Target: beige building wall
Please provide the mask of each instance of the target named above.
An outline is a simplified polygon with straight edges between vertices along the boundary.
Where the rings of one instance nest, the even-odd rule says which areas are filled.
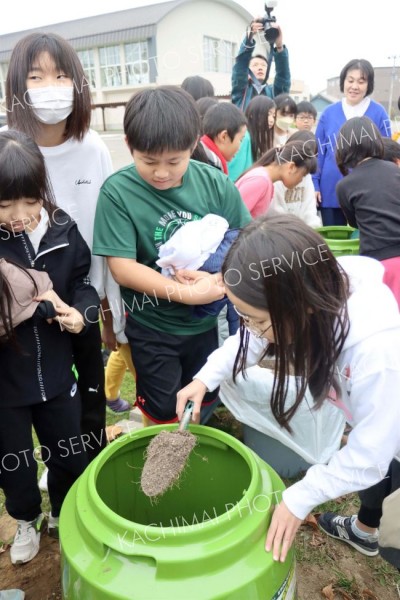
[[[231,71],[223,73],[205,70],[203,48],[204,36],[235,43],[236,54],[244,35],[248,22],[228,6],[221,3],[201,0],[180,6],[165,17],[157,26],[157,44],[158,84],[179,84],[187,76],[196,74],[204,77],[212,81],[218,95],[229,94],[231,89]]]

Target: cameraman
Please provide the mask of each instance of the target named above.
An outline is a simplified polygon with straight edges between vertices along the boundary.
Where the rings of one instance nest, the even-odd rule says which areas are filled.
[[[249,30],[240,47],[232,73],[232,102],[244,111],[251,100],[258,95],[262,94],[272,98],[281,93],[289,93],[291,80],[288,55],[288,51],[282,42],[282,35],[279,25],[270,25],[278,29],[279,33],[274,45],[271,45],[270,60],[275,60],[275,77],[273,86],[267,84],[267,72],[268,62],[265,56],[259,54],[251,57],[256,44],[254,34],[263,34],[264,26],[260,17],[251,22]]]

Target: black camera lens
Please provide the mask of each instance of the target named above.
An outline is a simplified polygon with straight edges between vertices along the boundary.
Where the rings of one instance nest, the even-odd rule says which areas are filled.
[[[278,29],[267,24],[267,26],[265,26],[264,32],[264,36],[268,43],[271,44],[275,43],[275,42],[279,35],[279,31]]]

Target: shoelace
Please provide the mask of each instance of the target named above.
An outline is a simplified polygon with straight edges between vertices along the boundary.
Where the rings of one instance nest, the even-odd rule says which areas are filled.
[[[19,543],[25,543],[30,541],[29,533],[29,529],[31,528],[35,529],[33,522],[24,523],[18,522],[17,531],[15,538],[15,540]]]
[[[334,524],[339,525],[345,527],[346,523],[344,522],[350,517],[346,517],[338,516],[334,518],[333,521]]]

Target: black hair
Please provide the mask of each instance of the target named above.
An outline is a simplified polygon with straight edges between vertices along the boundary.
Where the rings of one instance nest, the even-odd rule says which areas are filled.
[[[315,120],[317,119],[317,111],[313,104],[310,102],[306,101],[302,101],[298,103],[297,104],[297,115],[300,113],[307,113],[312,115]]]
[[[195,102],[192,96],[182,89],[176,86],[160,86],[153,89],[148,88],[140,91],[133,95],[126,106],[123,123],[128,146],[132,152],[134,150],[158,154],[164,151],[178,151],[193,150],[201,130],[200,116]]]
[[[270,128],[268,124],[268,113],[276,108],[275,103],[272,99],[264,95],[258,95],[251,100],[245,111],[248,123],[248,130],[250,135],[253,160],[257,160],[261,156],[267,151],[273,147],[274,127]]]
[[[269,400],[273,415],[280,425],[290,431],[289,423],[305,396],[308,385],[317,407],[328,397],[331,385],[338,393],[340,389],[336,374],[336,363],[343,348],[349,329],[347,302],[349,294],[349,280],[323,238],[299,218],[293,215],[262,216],[245,227],[231,247],[225,259],[222,270],[226,287],[235,296],[253,307],[269,312],[275,343],[269,344],[263,356],[275,356],[274,384]],[[239,373],[244,374],[250,334],[245,328],[242,319],[240,331],[240,344],[234,367],[234,380]],[[286,402],[290,369],[296,376],[296,399],[288,405]]]
[[[67,117],[64,135],[66,140],[72,138],[81,141],[89,129],[91,114],[91,97],[87,80],[82,65],[76,52],[67,40],[54,33],[32,33],[19,40],[13,50],[11,56],[6,81],[6,99],[7,121],[10,129],[19,129],[34,139],[37,139],[42,124],[40,123],[31,107],[26,84],[29,73],[42,53],[48,53],[56,65],[57,69],[65,73],[73,82],[74,93],[72,113]]]
[[[201,97],[203,98],[199,98],[196,102],[200,115],[201,119],[203,119],[205,114],[210,107],[218,104],[218,100],[216,98],[212,97]]]
[[[226,130],[230,139],[233,140],[236,135],[244,125],[247,125],[247,120],[243,112],[237,107],[229,102],[221,102],[217,105],[213,106],[208,109],[204,116],[203,123],[203,128],[204,134],[214,140],[220,132]]]
[[[381,134],[375,124],[366,116],[350,118],[341,128],[336,143],[336,162],[339,170],[343,175],[347,175],[350,169],[354,168],[363,160],[369,158],[383,158],[384,154],[384,148]]]
[[[370,62],[364,59],[351,59],[343,68],[340,74],[339,81],[340,79],[340,90],[343,94],[344,90],[344,82],[346,78],[349,71],[358,70],[362,73],[363,77],[367,80],[367,87],[366,96],[372,94],[374,87],[374,70]]]
[[[260,166],[264,167],[274,163],[281,164],[292,162],[299,168],[304,168],[307,174],[312,174],[316,172],[317,168],[317,150],[315,138],[311,132],[305,131],[300,131],[293,134],[290,139],[280,148],[273,148],[267,152],[246,171],[240,177],[255,168]],[[310,135],[314,137],[309,137]]]
[[[282,94],[276,95],[274,99],[276,106],[277,111],[279,110],[282,115],[287,115],[291,114],[296,115],[297,113],[297,104],[290,95],[285,93],[280,93]]]
[[[384,149],[383,158],[386,161],[397,163],[397,161],[400,161],[400,144],[391,138],[386,137],[382,137],[383,149]]]
[[[215,93],[214,88],[212,84],[209,80],[197,75],[195,76],[189,76],[185,78],[181,85],[182,89],[189,93],[195,100],[205,97],[214,97]]]
[[[265,61],[268,66],[268,60],[265,55],[260,54],[256,54],[251,57],[250,62],[254,59],[261,59]]]
[[[56,207],[52,189],[45,165],[44,158],[37,145],[32,139],[20,131],[9,130],[0,132],[0,200],[18,200],[22,198],[30,198],[40,200],[51,217]]]

